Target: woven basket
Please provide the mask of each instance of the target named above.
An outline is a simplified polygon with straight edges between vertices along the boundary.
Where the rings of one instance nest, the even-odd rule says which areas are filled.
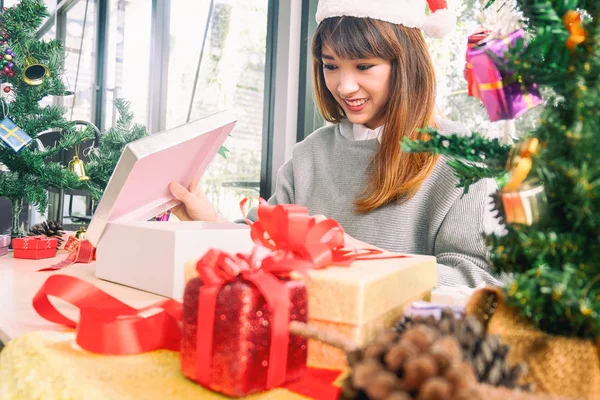
[[[534,328],[505,303],[501,289],[497,288],[487,288],[476,291],[467,304],[467,314],[477,316],[487,327],[488,334],[496,335],[510,347],[508,358],[509,363],[525,362],[528,366],[528,374],[524,377],[525,383],[533,383],[535,391],[554,395],[582,399],[600,400],[600,345],[591,340],[584,340],[551,335]]]

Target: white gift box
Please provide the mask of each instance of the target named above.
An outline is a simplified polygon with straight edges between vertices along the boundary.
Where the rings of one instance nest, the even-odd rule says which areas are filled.
[[[210,248],[216,248],[233,253],[251,251],[253,244],[247,226],[230,223],[177,222],[150,221],[148,220],[180,203],[169,193],[168,184],[174,180],[186,187],[199,180],[237,122],[229,112],[222,112],[194,122],[140,139],[127,145],[124,150],[95,213],[87,232],[87,237],[97,249],[96,277],[172,298],[181,299],[184,291],[184,267],[186,261],[198,259]]]

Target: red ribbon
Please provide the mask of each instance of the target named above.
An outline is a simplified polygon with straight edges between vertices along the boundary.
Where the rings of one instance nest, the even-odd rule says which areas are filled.
[[[95,261],[96,249],[89,240],[80,241],[75,239],[78,243],[74,242],[73,243],[69,237],[69,240],[65,246],[66,250],[68,245],[71,252],[66,259],[56,264],[46,268],[40,269],[37,271],[55,271],[76,263],[90,263],[93,259]]]
[[[283,253],[280,257],[305,260],[311,263],[313,268],[318,269],[333,265],[349,265],[356,260],[366,260],[403,258],[407,256],[396,254],[387,254],[381,255],[383,251],[375,248],[353,249],[346,248],[344,240],[345,232],[338,222],[332,219],[327,219],[317,223],[314,217],[309,216],[308,208],[294,204],[282,204],[274,206],[269,205],[264,199],[259,198],[259,205],[257,211],[257,221],[253,223],[246,218],[246,223],[250,226],[252,239],[256,244],[277,252]],[[244,215],[244,207],[249,198],[245,198],[240,203],[240,207]]]
[[[288,273],[295,271],[305,274],[309,263],[299,260],[277,260],[269,257],[262,260],[261,267],[256,267],[252,257],[246,257],[242,255],[233,256],[217,250],[210,249],[197,264],[197,270],[203,283],[198,296],[198,325],[204,328],[197,331],[196,346],[196,380],[201,384],[208,387],[211,379],[211,367],[213,355],[213,337],[217,296],[222,286],[232,280],[242,278],[254,284],[265,299],[272,315],[271,328],[271,341],[266,389],[280,386],[286,381],[287,357],[289,338],[289,323],[291,303],[288,287],[276,277],[276,273]]]
[[[76,343],[89,352],[113,355],[130,355],[160,349],[179,350],[181,335],[179,323],[181,319],[181,304],[174,300],[164,300],[140,309],[130,307],[84,280],[66,275],[54,275],[49,277],[35,295],[33,301],[33,306],[40,316],[52,322],[76,329]],[[79,323],[72,321],[57,310],[49,300],[49,296],[54,296],[71,304],[80,309]]]

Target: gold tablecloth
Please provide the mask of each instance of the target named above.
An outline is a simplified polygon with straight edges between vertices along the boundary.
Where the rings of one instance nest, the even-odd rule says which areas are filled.
[[[0,399],[7,400],[152,400],[202,399],[213,400],[228,398],[205,389],[184,377],[180,371],[178,352],[162,350],[131,356],[106,356],[90,353],[81,349],[74,341],[74,332],[49,332],[45,331],[28,333],[9,342],[0,353]],[[255,400],[298,400],[307,398],[283,389],[276,389],[246,398]]]

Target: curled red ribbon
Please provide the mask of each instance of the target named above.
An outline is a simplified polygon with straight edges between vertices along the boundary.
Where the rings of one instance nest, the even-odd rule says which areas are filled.
[[[306,275],[308,263],[301,260],[279,260],[269,257],[263,259],[259,268],[252,256],[248,257],[241,255],[233,256],[217,250],[210,249],[197,264],[197,270],[203,283],[198,296],[198,325],[204,328],[197,330],[196,345],[196,380],[207,388],[210,384],[213,353],[213,336],[217,295],[224,284],[235,279],[242,278],[254,284],[264,298],[272,313],[271,330],[271,341],[267,379],[267,388],[279,387],[286,381],[287,357],[289,338],[289,324],[291,303],[288,287],[275,276],[280,273],[288,274],[294,270]]]
[[[71,236],[64,247],[71,252],[65,260],[46,268],[40,269],[37,271],[55,271],[76,263],[90,263],[93,259],[95,261],[96,249],[89,240],[85,240],[81,241],[77,239],[72,240]]]
[[[33,301],[33,306],[40,316],[52,322],[76,329],[76,341],[83,349],[96,353],[114,355],[130,355],[160,349],[179,350],[181,335],[179,323],[181,316],[181,304],[174,300],[164,300],[140,309],[130,307],[84,280],[66,275],[54,275],[49,277],[35,295]],[[69,319],[57,310],[49,300],[49,296],[54,296],[71,304],[80,309],[80,318],[78,323]]]

